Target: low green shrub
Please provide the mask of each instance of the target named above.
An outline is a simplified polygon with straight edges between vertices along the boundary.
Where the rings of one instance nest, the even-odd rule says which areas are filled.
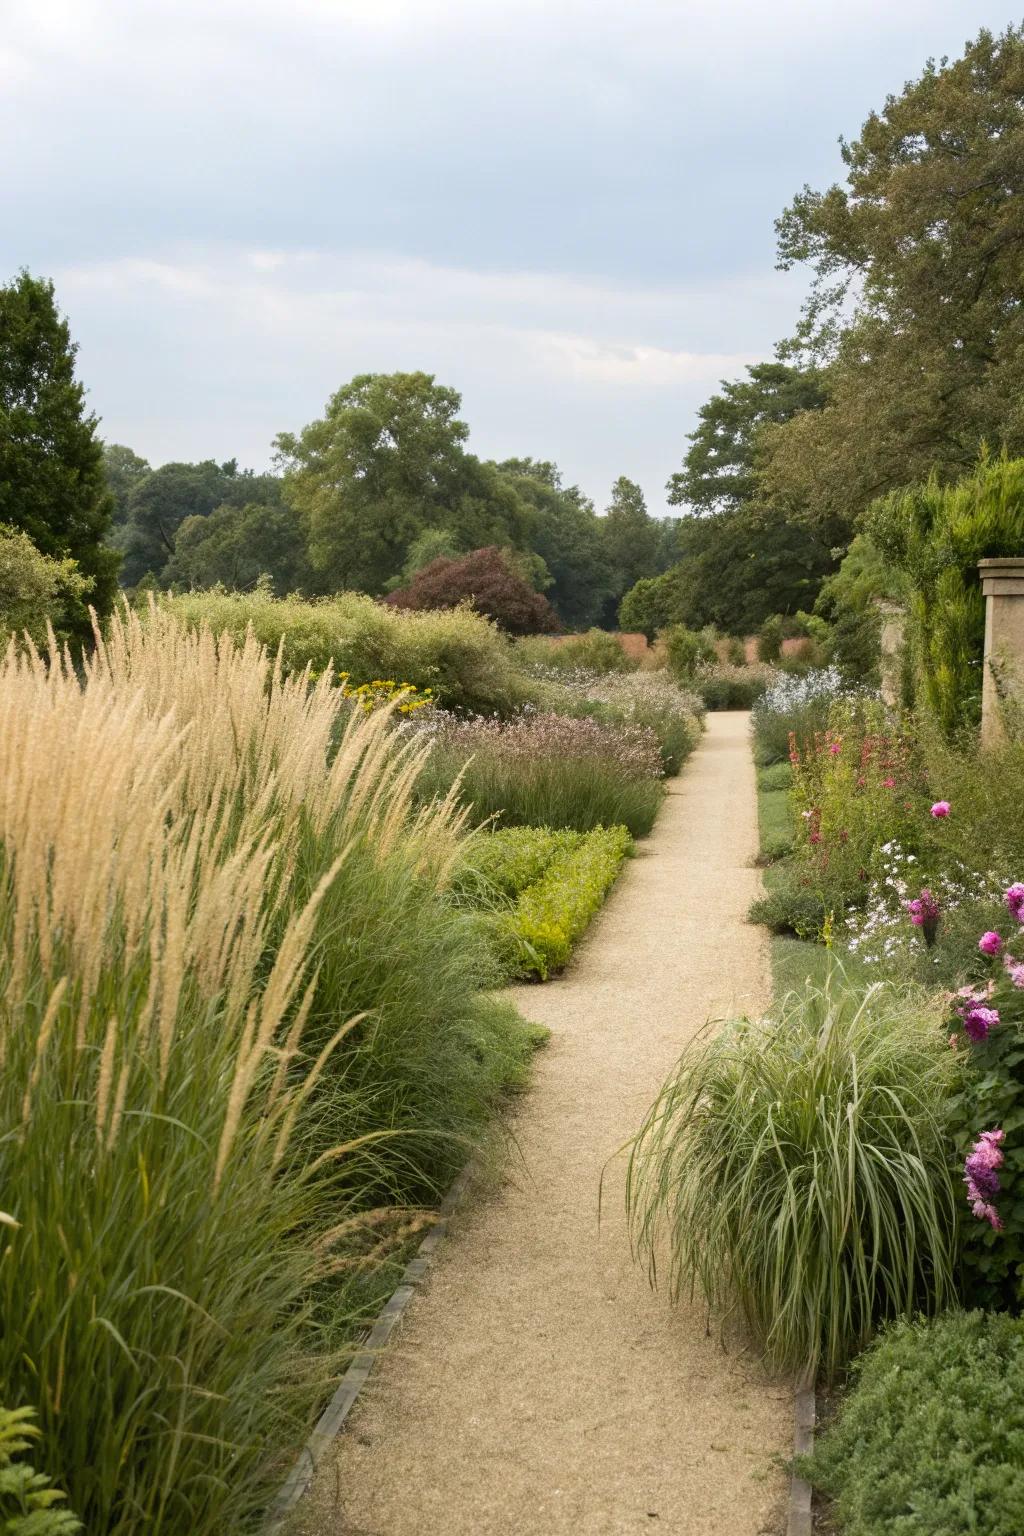
[[[680,682],[687,683],[691,680],[696,667],[700,664],[714,663],[717,659],[714,630],[694,631],[681,624],[675,624],[663,631],[661,637],[665,646],[669,669]]]
[[[70,632],[88,629],[86,598],[93,584],[92,579],[82,575],[73,559],[56,559],[42,553],[23,531],[0,523],[0,653],[5,650],[11,632],[21,636],[26,633],[35,645],[46,645],[47,625],[52,625],[60,638],[66,638]]]
[[[595,628],[583,633],[555,640],[538,637],[529,637],[519,640],[516,645],[516,656],[522,666],[550,668],[560,672],[570,672],[579,669],[595,673],[623,673],[635,670],[637,663],[630,658],[614,633]]]
[[[493,831],[484,830],[467,840],[452,877],[453,888],[459,897],[485,902],[492,895],[513,899],[543,876],[557,853],[577,847],[583,834],[538,826],[511,826]]]
[[[699,1287],[711,1305],[723,1312],[735,1306],[772,1367],[831,1375],[867,1342],[876,1324],[889,1316],[938,1311],[953,1299],[959,1196],[949,1158],[948,1099],[959,1069],[933,1014],[918,998],[875,986],[858,999],[837,969],[826,984],[785,998],[776,1018],[737,1021],[690,1046],[664,1085],[635,1140],[628,1167],[628,1200],[634,1239],[652,1267],[660,1239],[667,1237],[673,1295]]]
[[[1024,1321],[976,1311],[948,1313],[930,1321],[896,1322],[854,1365],[853,1385],[809,1457],[799,1459],[798,1470],[835,1502],[827,1513],[843,1536],[1017,1536],[1024,1526]]]
[[[555,854],[542,877],[522,891],[507,926],[516,948],[514,973],[520,976],[538,975],[542,980],[565,966],[578,939],[588,927],[618,875],[624,858],[633,845],[626,827],[598,828],[581,837],[575,846],[564,847]]]
[[[651,829],[663,797],[661,753],[654,732],[645,727],[602,723],[597,720],[544,713],[523,715],[507,722],[436,719],[423,728],[433,730],[434,746],[419,776],[418,793],[426,800],[444,796],[457,783],[457,795],[475,825],[498,817],[502,825],[546,826],[588,831],[600,826],[625,825],[633,836],[645,836]]]
[[[206,623],[216,635],[226,632],[241,644],[248,630],[274,654],[280,645],[286,670],[296,673],[308,665],[316,678],[333,663],[334,672],[346,672],[354,685],[385,679],[431,689],[445,707],[462,711],[506,715],[533,699],[534,690],[517,664],[512,642],[491,623],[466,607],[442,611],[410,612],[390,607],[358,593],[346,593],[312,602],[293,597],[276,599],[264,591],[243,594],[217,589],[180,595],[166,600],[169,611],[193,628]]]

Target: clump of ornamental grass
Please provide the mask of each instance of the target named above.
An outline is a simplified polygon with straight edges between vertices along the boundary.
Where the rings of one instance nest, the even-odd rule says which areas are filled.
[[[603,674],[581,668],[557,673],[551,669],[534,667],[531,673],[542,685],[544,705],[560,714],[588,716],[605,722],[647,727],[655,732],[661,752],[663,773],[675,776],[701,737],[704,719],[704,703],[698,695],[676,683],[665,669]]]
[[[419,791],[427,801],[453,791],[475,824],[497,817],[503,825],[533,825],[589,831],[599,826],[625,825],[634,837],[649,833],[663,797],[661,752],[654,732],[649,727],[531,712],[507,722],[484,720],[461,721],[437,716],[423,727],[432,733],[434,746],[420,776]]]
[[[773,1369],[832,1376],[886,1318],[936,1312],[953,1300],[959,1194],[950,1160],[946,1104],[959,1068],[930,1010],[919,1000],[876,985],[856,996],[836,968],[823,986],[788,995],[774,1018],[738,1020],[692,1044],[666,1082],[631,1147],[627,1198],[635,1241],[654,1278],[664,1242],[673,1296],[700,1292],[719,1313],[737,1312]]]
[[[395,732],[390,707],[368,713],[347,703],[329,677],[286,676],[250,634],[241,645],[181,626],[155,607],[147,620],[117,616],[79,677],[67,658],[8,652],[0,668],[0,1238],[0,1395],[38,1411],[42,1460],[88,1528],[117,1536],[217,1536],[251,1529],[321,1402],[335,1364],[314,1326],[326,1285],[344,1314],[349,1281],[416,1225],[417,1213],[387,1208],[397,1194],[430,1188],[439,1176],[438,1147],[465,1135],[494,1091],[519,1067],[526,1050],[514,1016],[477,1005],[471,960],[453,958],[464,936],[444,890],[459,847],[460,816],[451,801],[416,808],[411,791],[430,745]],[[334,969],[388,941],[379,914],[399,910],[408,926],[422,910],[428,940],[446,937],[437,979],[420,949]],[[419,1139],[395,1133],[432,1090],[438,1096]],[[404,1000],[436,985],[434,1009],[403,1019]]]

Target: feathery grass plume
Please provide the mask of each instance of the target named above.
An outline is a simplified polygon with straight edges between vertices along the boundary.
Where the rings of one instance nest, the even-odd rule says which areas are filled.
[[[410,788],[427,745],[394,731],[391,707],[366,714],[325,679],[287,673],[250,634],[236,641],[178,623],[157,604],[147,616],[119,613],[78,675],[67,656],[10,648],[0,665],[0,1167],[6,1212],[0,1216],[0,1383],[7,1398],[37,1407],[45,1461],[89,1529],[115,1536],[230,1536],[250,1529],[320,1404],[334,1362],[321,1343],[327,1275],[331,1315],[355,1304],[354,1278],[382,1247],[355,1229],[320,1252],[317,1233],[363,1211],[400,1204],[393,1232],[409,1228],[407,1209],[442,1184],[500,1088],[520,1071],[529,1045],[517,1018],[477,999],[488,974],[486,948],[442,890],[460,839],[456,804],[413,805]]]
[[[922,1001],[877,985],[855,996],[836,967],[825,986],[787,996],[776,1019],[739,1020],[690,1046],[660,1092],[630,1151],[627,1198],[635,1241],[655,1281],[661,1244],[667,1244],[672,1294],[701,1292],[718,1311],[736,1308],[772,1367],[813,1375],[819,1368],[830,1376],[867,1341],[880,1319],[938,1311],[953,1300],[958,1195],[948,1151],[946,1107],[957,1065],[933,1014]]]

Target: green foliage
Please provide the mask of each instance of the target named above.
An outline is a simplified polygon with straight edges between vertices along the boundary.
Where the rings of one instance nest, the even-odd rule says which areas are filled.
[[[683,622],[683,598],[680,588],[679,568],[673,568],[657,576],[647,576],[630,588],[619,604],[619,629],[629,631],[638,631],[652,641],[659,631]]]
[[[766,663],[777,663],[782,656],[783,626],[781,616],[774,615],[764,620],[759,630],[757,640],[757,652],[759,660]]]
[[[812,608],[822,580],[834,568],[833,550],[821,532],[793,512],[765,502],[752,501],[708,516],[682,518],[678,535],[680,565],[676,568],[674,590],[678,620],[696,628],[711,623],[725,632],[743,636],[752,632],[770,615],[791,613]]]
[[[829,1512],[842,1536],[944,1536],[962,1532],[978,1536],[1017,1536],[1024,1507],[1024,1322],[977,1311],[969,1313],[951,1312],[932,1321],[898,1322],[855,1364],[853,1385],[809,1458],[802,1459],[798,1470],[835,1501]]]
[[[763,488],[771,499],[811,510],[832,544],[846,542],[857,518],[878,494],[937,475],[946,482],[969,470],[983,441],[1024,453],[1024,354],[1016,253],[1024,226],[1024,99],[1020,88],[1024,31],[1016,24],[997,36],[982,30],[956,60],[929,61],[920,76],[868,117],[858,138],[843,145],[846,184],[800,192],[777,224],[782,267],[810,262],[816,281],[793,350],[825,361],[828,402],[822,410],[802,413],[766,434]]]
[[[558,713],[650,730],[657,740],[664,775],[676,775],[701,737],[704,710],[702,700],[693,692],[677,686],[664,669],[598,672],[579,670],[559,675],[557,669],[547,668],[541,684],[543,704]]]
[[[129,502],[131,493],[137,484],[151,472],[151,464],[128,447],[120,444],[103,444],[103,465],[108,487],[113,498],[112,524],[115,530],[125,523],[129,515]]]
[[[876,1324],[887,1317],[939,1310],[952,1300],[959,1195],[949,1161],[947,1104],[957,1065],[929,1010],[914,996],[875,986],[859,999],[836,972],[825,986],[787,997],[776,1018],[738,1021],[691,1045],[663,1087],[636,1138],[629,1163],[628,1196],[635,1238],[653,1268],[657,1243],[668,1236],[672,1295],[686,1294],[695,1283],[715,1309],[737,1308],[772,1367],[831,1376],[868,1341]]]
[[[945,488],[933,476],[924,484],[892,495],[872,505],[866,520],[866,531],[884,559],[904,572],[911,590],[914,650],[925,703],[948,735],[979,717],[985,620],[978,561],[985,557],[1018,555],[1024,552],[1024,459],[983,460],[976,472]]]
[[[661,543],[658,522],[648,514],[641,486],[621,475],[612,486],[612,498],[604,517],[599,523],[602,548],[608,573],[609,597],[605,616],[608,623],[612,623],[624,593],[642,579],[650,579],[658,574]]]
[[[183,559],[187,562],[205,538],[196,520],[203,523],[218,507],[255,505],[271,507],[280,504],[280,483],[274,476],[258,476],[251,472],[239,473],[233,460],[221,466],[210,460],[197,463],[169,462],[145,474],[133,472],[131,485],[126,494],[126,515],[115,531],[115,543],[124,552],[122,579],[130,587],[151,576],[158,585],[166,585],[172,578],[193,579],[187,567],[173,569],[177,537],[184,525],[190,525],[183,546]],[[230,541],[228,530],[234,525],[230,517],[217,523],[209,534],[213,544],[206,558],[216,558],[219,545]],[[197,566],[202,575],[206,575],[201,563]]]
[[[471,842],[454,878],[457,892],[481,904],[490,896],[504,899],[489,915],[488,930],[507,976],[546,978],[565,966],[575,945],[597,912],[633,843],[625,827],[600,828],[584,833],[538,827],[514,827],[483,834]]]
[[[664,633],[667,661],[670,670],[679,681],[685,683],[691,682],[697,663],[714,663],[717,659],[714,630],[697,632],[688,629],[683,625],[674,625]]]
[[[512,646],[491,623],[466,609],[422,613],[404,612],[377,603],[359,594],[343,593],[333,598],[308,603],[296,598],[279,600],[260,590],[247,595],[214,591],[185,594],[167,600],[171,611],[193,627],[207,621],[217,635],[225,631],[241,642],[250,626],[256,638],[274,653],[280,644],[286,668],[293,672],[309,665],[316,676],[333,664],[336,671],[346,671],[353,686],[383,678],[432,690],[447,707],[487,713],[509,713],[531,697],[531,685],[515,666]]]
[[[510,556],[494,546],[472,551],[456,559],[439,557],[418,572],[407,587],[394,590],[384,599],[385,603],[401,609],[423,611],[455,608],[466,603],[508,633],[518,635],[552,632],[558,628],[557,617],[547,600],[516,569]]]
[[[261,577],[268,578],[279,597],[310,586],[308,563],[304,532],[291,510],[281,505],[253,503],[240,506],[222,504],[207,515],[191,514],[180,523],[174,537],[174,552],[164,568],[164,579],[200,588],[222,585],[231,590],[253,589]]]
[[[595,673],[611,673],[632,671],[636,665],[628,656],[614,633],[594,628],[586,632],[553,642],[541,638],[520,640],[516,648],[517,658],[526,666],[539,666],[559,672],[570,673],[580,669]]]
[[[700,513],[718,512],[754,499],[758,490],[755,469],[759,434],[767,424],[785,422],[799,412],[819,410],[826,400],[820,378],[814,369],[800,369],[781,362],[755,364],[747,368],[748,379],[722,383],[721,393],[713,395],[698,413],[699,425],[690,438],[682,470],[671,476],[668,485],[670,503],[689,506]]]
[[[508,928],[518,950],[514,973],[523,976],[538,974],[542,980],[565,967],[575,945],[596,914],[619,873],[624,858],[633,845],[626,827],[599,827],[581,837],[577,845],[557,852],[541,878],[521,892]]]
[[[71,1536],[82,1529],[81,1523],[68,1509],[57,1507],[65,1501],[65,1495],[53,1487],[50,1478],[35,1471],[31,1464],[19,1459],[39,1437],[39,1431],[33,1422],[35,1415],[31,1408],[14,1409],[0,1408],[0,1527],[7,1536]]]
[[[527,458],[506,460],[494,467],[510,481],[519,499],[534,511],[529,544],[544,561],[552,582],[546,593],[566,627],[579,628],[594,625],[603,614],[611,589],[610,574],[602,541],[600,520],[596,516],[592,502],[575,486],[564,486],[556,465]]]
[[[59,560],[43,555],[23,532],[0,524],[0,646],[5,649],[9,634],[13,631],[20,635],[26,632],[37,646],[45,646],[48,622],[61,639],[73,631],[81,631],[87,619],[85,600],[93,585],[92,579],[83,577],[72,559]]]
[[[0,524],[22,530],[42,554],[58,561],[73,559],[81,576],[91,582],[91,600],[100,613],[109,611],[116,592],[117,555],[103,543],[110,524],[114,501],[107,487],[96,417],[86,411],[84,386],[75,378],[76,346],[71,341],[67,322],[59,317],[52,282],[33,278],[24,270],[9,285],[0,287]],[[79,624],[82,634],[89,633],[86,617]]]
[[[285,499],[308,530],[310,559],[321,582],[329,589],[354,588],[379,594],[405,563],[414,541],[428,528],[445,528],[463,550],[491,545],[524,547],[532,518],[509,478],[464,450],[468,429],[457,415],[461,402],[458,392],[436,383],[432,375],[417,373],[360,374],[331,396],[324,415],[297,434],[280,433],[276,444],[285,469]]]

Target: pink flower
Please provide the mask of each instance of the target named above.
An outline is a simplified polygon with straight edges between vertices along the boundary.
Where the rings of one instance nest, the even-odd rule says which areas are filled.
[[[888,788],[895,788],[896,779],[889,777],[882,780],[882,786]]]
[[[982,935],[978,942],[978,949],[986,955],[993,956],[998,955],[1002,947],[1002,938],[997,932],[989,930]]]
[[[943,819],[949,816],[951,811],[951,806],[949,802],[943,800],[937,802],[932,805],[930,813],[934,819]]]
[[[837,755],[841,752],[841,741],[831,743],[829,750],[830,754],[834,756]]]
[[[970,1007],[965,1006],[962,1015],[964,1029],[970,1039],[976,1043],[980,1043],[987,1039],[990,1029],[1000,1024],[1000,1016],[997,1009],[978,1004]]]
[[[992,1200],[1001,1188],[997,1171],[1005,1160],[1000,1145],[1004,1139],[1005,1133],[1001,1128],[982,1132],[965,1161],[964,1181],[967,1189],[967,1199],[976,1218],[987,1220],[994,1230],[1001,1230],[1003,1225]]]
[[[1015,921],[1024,923],[1024,883],[1016,881],[1005,893],[1005,900],[1008,910]]]

